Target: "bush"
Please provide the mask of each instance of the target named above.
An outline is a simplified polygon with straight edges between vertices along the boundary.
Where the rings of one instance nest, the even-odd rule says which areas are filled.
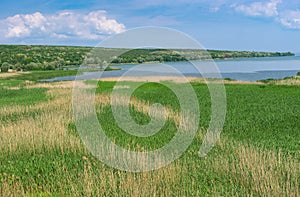
[[[55,70],[55,66],[51,64],[48,64],[45,69],[46,70]]]
[[[6,62],[4,62],[1,66],[1,72],[8,72],[9,69],[13,67],[12,65]]]

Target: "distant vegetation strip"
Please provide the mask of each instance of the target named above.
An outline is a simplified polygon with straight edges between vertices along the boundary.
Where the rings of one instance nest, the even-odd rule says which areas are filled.
[[[162,62],[181,61],[191,60],[208,59],[212,58],[215,59],[240,58],[261,57],[293,56],[296,55],[290,52],[271,52],[237,51],[208,50],[208,54],[205,50],[185,49],[132,49],[132,50],[105,48],[99,48],[98,52],[102,52],[108,54],[116,54],[120,52],[128,51],[117,57],[109,57],[112,59],[107,59],[99,57],[90,53],[94,47],[63,46],[49,46],[27,45],[0,45],[0,67],[2,72],[14,71],[45,70],[55,70],[66,69],[80,65],[83,63],[89,66],[104,66],[106,62],[110,62],[119,64],[126,63]]]

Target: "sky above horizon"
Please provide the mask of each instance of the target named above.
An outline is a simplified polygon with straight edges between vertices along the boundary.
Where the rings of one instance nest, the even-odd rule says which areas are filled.
[[[2,0],[0,18],[0,44],[29,44],[52,45],[71,45],[94,46],[107,37],[133,28],[147,26],[156,26],[172,28],[183,32],[191,36],[208,49],[266,51],[285,51],[300,52],[300,0],[265,0],[261,1],[245,0],[175,0],[171,1],[163,0],[119,0],[115,1],[103,0],[67,0],[63,1],[53,0],[37,0],[17,1]]]

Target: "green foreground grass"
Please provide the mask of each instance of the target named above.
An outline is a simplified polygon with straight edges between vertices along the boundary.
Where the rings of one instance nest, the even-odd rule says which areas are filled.
[[[210,97],[206,84],[191,83],[198,97],[201,113],[199,131],[190,147],[179,159],[166,167],[155,171],[139,173],[135,173],[120,171],[105,165],[92,156],[84,146],[79,137],[72,116],[71,103],[72,89],[64,83],[37,83],[40,74],[32,73],[0,79],[0,109],[1,116],[0,123],[0,196],[93,196],[97,195],[106,196],[200,196],[208,195],[235,196],[299,196],[300,164],[300,121],[300,88],[296,86],[274,85],[226,85],[227,99],[227,115],[220,141],[205,158],[199,158],[197,154],[210,120]],[[163,146],[176,134],[176,120],[170,117],[160,132],[148,138],[140,138],[131,136],[120,129],[114,120],[108,96],[116,82],[99,82],[96,91],[96,107],[98,118],[109,137],[120,146],[134,150],[151,150]],[[149,117],[142,108],[152,103],[160,102],[176,112],[180,109],[176,96],[169,89],[157,83],[146,83],[134,92],[130,110],[132,117],[137,123],[145,124],[149,121]],[[123,87],[130,86],[135,82],[124,82]],[[25,82],[32,79],[32,83]]]

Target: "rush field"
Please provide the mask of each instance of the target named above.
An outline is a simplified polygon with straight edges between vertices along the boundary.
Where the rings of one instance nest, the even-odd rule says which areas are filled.
[[[226,83],[227,105],[227,112],[225,124],[219,141],[206,157],[199,158],[198,153],[203,137],[207,130],[210,119],[210,96],[206,84],[199,82],[192,82],[192,86],[197,94],[201,112],[199,130],[193,142],[185,153],[177,160],[164,168],[148,172],[135,173],[116,170],[102,163],[90,154],[79,137],[72,113],[72,82],[38,83],[37,79],[74,74],[73,71],[48,71],[48,72],[16,74],[0,73],[0,196],[157,196],[300,196],[300,90],[299,85],[280,82],[246,84]],[[98,118],[110,139],[120,146],[133,150],[151,150],[163,146],[173,137],[177,126],[175,116],[170,116],[160,132],[148,138],[131,137],[121,130],[116,123],[112,115],[109,95],[116,82],[100,81],[96,90],[96,109]],[[131,114],[133,119],[142,125],[149,121],[148,111],[150,103],[160,102],[175,112],[179,110],[179,106],[175,96],[170,90],[158,83],[146,83],[134,92],[131,98]],[[123,87],[131,86],[134,82],[124,82]]]

